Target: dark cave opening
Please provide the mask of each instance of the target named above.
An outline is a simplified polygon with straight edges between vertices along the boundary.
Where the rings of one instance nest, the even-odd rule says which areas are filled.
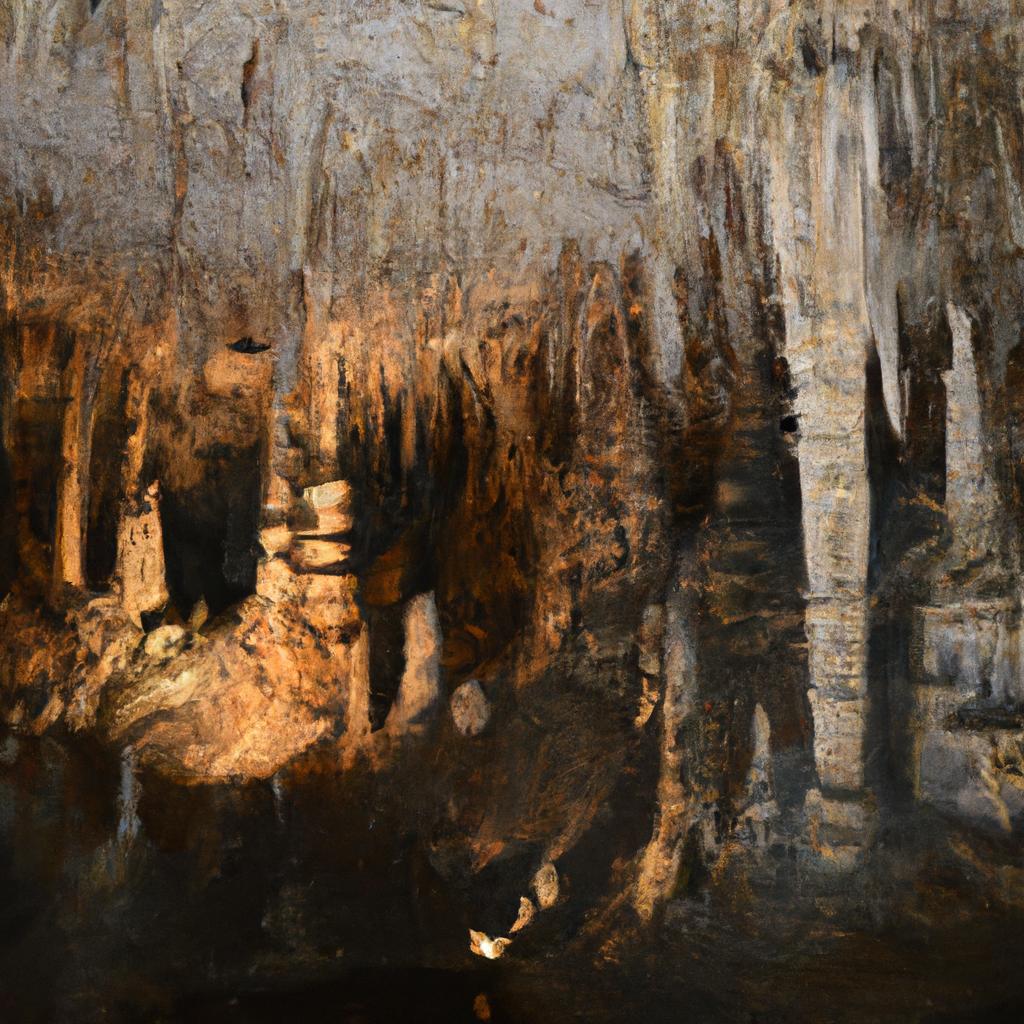
[[[353,486],[354,506],[359,509],[351,536],[350,566],[360,580],[357,600],[368,628],[369,652],[370,725],[374,732],[383,727],[398,690],[405,666],[403,614],[406,600],[417,592],[433,589],[433,563],[425,556],[425,525],[429,503],[416,488],[423,475],[412,466],[408,475],[402,464],[402,408],[406,397],[401,394],[392,399],[385,387],[382,392],[383,413],[381,425],[369,418],[338,432],[343,441],[338,450],[339,471]]]
[[[19,533],[47,551],[52,551],[56,524],[57,488],[61,464],[61,443],[64,402],[57,398],[21,399],[16,420],[15,461],[15,494],[16,514],[20,522]]]
[[[736,801],[746,799],[746,781],[753,753],[754,706],[760,703],[769,721],[771,750],[777,801],[785,808],[800,807],[814,777],[810,707],[807,694],[810,684],[805,623],[807,581],[802,512],[803,504],[798,453],[790,434],[799,431],[799,418],[790,411],[795,395],[787,361],[776,353],[784,341],[784,327],[768,308],[759,326],[759,345],[736,374],[730,393],[730,418],[714,457],[711,520],[716,528],[700,534],[698,560],[715,578],[729,580],[729,585],[707,587],[696,619],[701,696],[710,706],[708,714],[721,738],[717,755],[723,814],[731,814]]]
[[[96,407],[89,464],[89,499],[85,559],[86,582],[92,590],[104,590],[115,570],[120,507],[123,496],[123,464],[130,428],[125,409],[128,378],[126,373],[121,376],[117,388],[100,394]]]
[[[240,450],[226,448],[206,453],[201,483],[188,487],[163,484],[161,510],[167,583],[172,603],[185,616],[200,599],[205,600],[212,616],[254,592],[259,549],[258,534],[261,487],[259,448],[253,446]],[[164,474],[161,479],[173,479]]]
[[[243,336],[236,341],[226,346],[231,350],[237,353],[249,355],[252,354],[258,354],[269,350],[271,347],[269,343],[255,341],[253,337],[249,336]]]

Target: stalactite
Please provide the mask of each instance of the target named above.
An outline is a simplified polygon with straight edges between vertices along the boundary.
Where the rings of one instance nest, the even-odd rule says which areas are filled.
[[[473,950],[488,957],[635,910],[649,924],[662,908],[749,871],[752,892],[785,856],[804,873],[871,870],[872,841],[930,802],[969,827],[1020,830],[1024,809],[1013,751],[1021,735],[1019,347],[1024,299],[1020,4],[767,0],[376,4],[77,3],[0,0],[0,442],[1,558],[0,701],[3,720],[25,733],[81,732],[130,757],[130,769],[193,784],[273,779],[275,830],[286,834],[294,772],[412,794],[426,867],[472,898]],[[89,553],[113,532],[93,514],[116,490],[116,565]]]

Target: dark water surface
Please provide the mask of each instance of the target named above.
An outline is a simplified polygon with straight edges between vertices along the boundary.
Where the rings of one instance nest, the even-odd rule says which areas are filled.
[[[2,737],[0,747],[0,1021],[677,1021],[925,1021],[1024,1020],[1024,941],[1020,921],[992,907],[967,927],[847,930],[821,913],[785,906],[784,887],[758,912],[714,908],[699,899],[676,901],[646,938],[610,952],[580,938],[588,929],[587,894],[569,894],[576,911],[539,920],[500,961],[488,962],[469,954],[467,936],[481,892],[445,879],[432,867],[412,817],[397,818],[373,776],[311,777],[303,782],[194,788],[134,775],[132,765],[85,741]],[[951,922],[964,895],[951,881],[948,894]]]

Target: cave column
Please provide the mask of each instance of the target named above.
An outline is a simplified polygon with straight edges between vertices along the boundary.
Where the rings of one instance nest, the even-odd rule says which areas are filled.
[[[809,648],[810,700],[814,719],[816,767],[823,790],[853,793],[864,788],[863,741],[866,680],[866,584],[870,509],[861,410],[854,407],[863,401],[863,380],[852,382],[845,401],[838,401],[836,390],[817,381],[809,383],[801,403],[800,475],[803,501],[804,544],[809,586],[805,623]],[[862,350],[863,339],[838,332],[832,336],[838,344]]]
[[[161,610],[169,600],[163,544],[162,526],[159,507],[159,483],[153,480],[140,495],[148,431],[149,388],[139,375],[133,375],[129,385],[127,415],[136,427],[127,442],[123,471],[124,503],[118,530],[115,577],[120,585],[122,607],[136,625],[142,627],[142,615]]]
[[[85,586],[84,529],[84,510],[86,506],[91,425],[91,397],[88,393],[88,365],[85,342],[76,339],[71,358],[65,371],[64,395],[66,403],[62,428],[61,466],[58,478],[53,555],[53,581],[55,594],[65,585],[80,588]]]
[[[845,73],[834,65],[828,70],[821,102],[820,135],[811,188],[811,207],[816,236],[811,266],[812,329],[801,338],[811,349],[796,352],[798,391],[796,405],[800,419],[799,461],[803,504],[803,529],[809,589],[806,616],[816,770],[821,789],[810,800],[812,826],[828,855],[843,857],[856,853],[866,824],[864,763],[867,708],[867,616],[866,595],[871,516],[865,428],[867,355],[873,343],[865,277],[862,125],[856,117],[861,97]]]
[[[984,450],[981,402],[973,349],[971,322],[966,312],[955,304],[947,303],[946,312],[952,340],[952,367],[942,375],[947,397],[946,430],[946,488],[945,509],[954,541],[965,559],[976,558],[999,549],[996,525],[1002,514],[996,489],[988,472]]]
[[[1012,705],[1019,699],[1022,633],[1007,539],[1000,524],[1007,521],[985,446],[983,410],[969,314],[951,301],[944,307],[952,344],[950,369],[941,374],[946,393],[946,468],[945,511],[953,544],[935,569],[931,602],[915,609],[910,724],[911,745],[909,760],[915,796],[951,815],[1010,829],[1010,808],[1017,799],[1011,783],[986,769],[1009,734],[1000,724],[986,722],[984,715],[970,716],[962,728],[949,729],[949,720],[964,709],[985,705],[988,699]]]
[[[848,69],[830,65],[823,81],[799,95],[780,93],[765,129],[772,178],[771,219],[779,260],[786,325],[786,353],[795,386],[804,545],[808,584],[805,625],[808,643],[809,699],[813,716],[815,761],[820,788],[808,796],[809,829],[829,857],[841,860],[861,847],[868,822],[864,772],[866,704],[867,622],[866,595],[870,522],[870,499],[865,438],[866,358],[873,339],[866,295],[862,183],[864,175],[860,88]]]

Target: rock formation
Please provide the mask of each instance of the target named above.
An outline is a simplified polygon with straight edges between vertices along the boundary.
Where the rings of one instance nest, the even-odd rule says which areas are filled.
[[[934,806],[944,829],[1018,836],[1024,820],[1021,586],[1024,254],[1024,6],[1017,0],[707,0],[505,0],[295,0],[0,0],[0,713],[18,734],[89,737],[177,785],[397,772],[393,800],[416,802],[435,870],[467,887],[508,869],[505,901],[474,929],[474,950],[516,949],[572,898],[649,921],[699,876],[791,848],[825,874],[863,871],[889,821]],[[561,864],[596,842],[606,865],[588,897],[558,890]]]

